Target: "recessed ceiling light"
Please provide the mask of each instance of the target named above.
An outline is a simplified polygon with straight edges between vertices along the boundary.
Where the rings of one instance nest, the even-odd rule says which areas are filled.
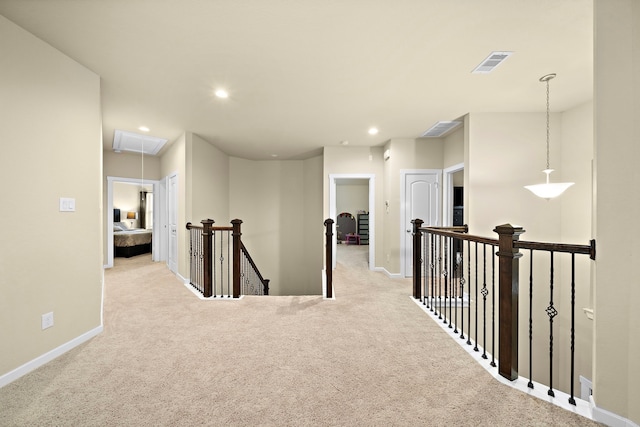
[[[215,92],[216,97],[220,98],[225,99],[229,97],[229,95],[227,91],[223,89],[217,89]]]
[[[144,126],[140,126],[138,129],[141,131],[145,132],[149,132],[151,130],[148,127]]]
[[[379,130],[377,128],[373,127],[371,127],[368,131],[368,132],[370,135],[374,135],[378,134]]]
[[[344,140],[339,143],[342,145],[348,145],[349,143],[349,141],[348,140]]]
[[[277,154],[273,154],[272,153],[271,157],[275,158],[279,156]]]

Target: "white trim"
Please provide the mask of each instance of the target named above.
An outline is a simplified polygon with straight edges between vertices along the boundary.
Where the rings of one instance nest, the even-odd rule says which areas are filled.
[[[244,298],[245,295],[241,295],[237,298],[219,296],[217,297],[204,297],[202,293],[199,292],[192,286],[188,280],[184,283],[185,287],[201,300],[208,301],[238,301]]]
[[[639,425],[628,419],[606,410],[598,407],[597,406],[593,395],[591,395],[589,401],[590,407],[592,411],[592,418],[593,420],[604,424],[611,427],[640,427]]]
[[[399,273],[391,273],[384,267],[377,267],[376,266],[375,271],[381,272],[387,275],[387,277],[391,278],[392,279],[403,279],[404,277]]]
[[[40,367],[89,340],[103,331],[103,326],[101,325],[46,353],[5,374],[0,377],[0,388],[1,388]]]
[[[337,223],[336,190],[336,179],[369,179],[369,267],[370,271],[375,269],[375,181],[375,174],[329,174],[329,216],[334,222],[334,228]],[[337,238],[337,234],[334,229],[332,241],[333,251],[334,255],[332,268],[335,269],[337,264]]]
[[[405,248],[407,243],[406,241],[408,233],[406,231],[407,227],[411,227],[411,224],[405,224],[405,219],[408,201],[406,199],[406,179],[408,175],[436,175],[437,180],[438,192],[436,196],[436,207],[437,217],[435,223],[430,225],[440,226],[441,222],[441,211],[439,203],[441,199],[440,194],[440,184],[442,180],[442,169],[400,169],[400,201],[400,216],[399,220],[400,226],[400,273],[403,278],[410,277],[412,276],[412,272],[406,270]]]
[[[464,170],[464,163],[460,163],[447,168],[443,170],[442,200],[443,205],[442,220],[442,226],[452,226],[453,224],[452,218],[453,218],[452,202],[453,198],[453,182],[452,175],[457,172]]]

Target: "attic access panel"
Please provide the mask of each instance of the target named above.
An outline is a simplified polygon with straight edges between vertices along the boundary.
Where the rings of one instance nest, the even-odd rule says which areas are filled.
[[[152,136],[139,134],[120,130],[115,130],[113,145],[114,151],[118,152],[125,151],[139,153],[143,153],[149,155],[156,155],[162,148],[168,140]]]

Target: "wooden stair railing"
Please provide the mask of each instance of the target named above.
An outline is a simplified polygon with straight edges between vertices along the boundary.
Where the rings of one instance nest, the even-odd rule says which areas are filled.
[[[589,255],[591,260],[596,260],[596,242],[592,239],[588,245],[580,245],[523,241],[519,238],[525,231],[520,227],[507,224],[495,226],[498,239],[469,235],[467,227],[422,227],[423,221],[416,218],[413,222],[413,296],[421,302],[450,328],[470,345],[474,344],[474,351],[483,351],[482,358],[487,360],[486,346],[491,345],[491,366],[496,367],[494,359],[496,337],[498,344],[498,373],[512,382],[518,378],[518,347],[520,283],[519,261],[523,254],[519,249],[526,249],[529,262],[528,316],[529,336],[528,372],[530,377],[528,387],[534,389],[532,360],[533,346],[533,317],[547,315],[549,324],[548,396],[555,396],[553,385],[554,347],[554,319],[564,307],[570,306],[569,312],[565,311],[565,317],[570,326],[569,333],[570,374],[568,380],[569,404],[576,405],[574,396],[575,372],[575,294],[576,288],[575,255]],[[570,294],[570,301],[561,305],[559,301],[554,301],[554,262],[556,254],[570,254],[571,278],[563,283],[555,283],[556,288],[565,285]],[[540,258],[539,250],[548,253],[549,273],[541,279],[535,279],[537,290],[542,290],[540,282],[548,281],[549,287],[544,291],[549,299],[547,307],[533,307],[534,251],[538,251],[535,259]],[[495,312],[498,308],[498,324],[495,326]],[[496,272],[498,276],[497,292],[495,288]],[[475,320],[472,319],[472,304],[474,308]]]
[[[231,227],[212,226],[215,222],[211,219],[201,220],[202,227],[187,222],[186,227],[190,232],[190,284],[206,298],[229,297],[238,298],[242,295],[252,294],[257,295],[269,295],[269,279],[264,279],[241,239],[241,220],[233,219]]]

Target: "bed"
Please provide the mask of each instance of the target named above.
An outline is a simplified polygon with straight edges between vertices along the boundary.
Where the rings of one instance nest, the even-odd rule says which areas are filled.
[[[119,221],[119,209],[114,209],[114,227],[113,233],[114,241],[114,253],[115,257],[123,257],[128,258],[134,256],[151,252],[152,236],[152,230],[142,229],[132,229],[127,226],[126,223]]]

